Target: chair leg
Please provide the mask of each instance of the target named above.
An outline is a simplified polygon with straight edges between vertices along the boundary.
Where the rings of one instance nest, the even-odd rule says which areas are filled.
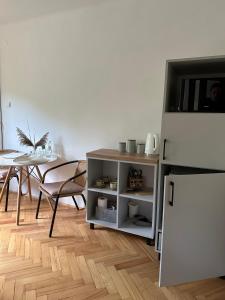
[[[85,205],[86,207],[86,199],[84,195],[82,193],[81,195]]]
[[[7,175],[4,181],[0,194],[0,202],[1,202],[4,195],[5,190],[7,186],[8,180],[10,180],[11,176],[11,174],[13,167],[10,167],[7,173]]]
[[[74,196],[72,196],[72,198],[74,202],[77,209],[78,211],[79,209],[79,207]]]
[[[40,191],[39,196],[37,208],[36,213],[36,219],[38,219],[39,212],[40,206],[42,195],[42,191]]]
[[[50,230],[49,235],[49,237],[52,237],[52,233],[55,219],[57,208],[59,199],[59,195],[56,199],[55,206],[52,218]]]
[[[9,192],[10,180],[8,180],[6,194],[5,208],[5,212],[7,212],[8,204]]]

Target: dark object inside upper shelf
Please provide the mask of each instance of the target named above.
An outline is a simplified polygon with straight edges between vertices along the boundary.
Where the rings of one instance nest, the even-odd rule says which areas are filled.
[[[195,59],[177,60],[167,61],[167,77],[165,90],[166,90],[165,112],[200,112],[225,113],[225,57],[216,57],[212,58],[203,58]],[[216,93],[217,98],[214,97]]]

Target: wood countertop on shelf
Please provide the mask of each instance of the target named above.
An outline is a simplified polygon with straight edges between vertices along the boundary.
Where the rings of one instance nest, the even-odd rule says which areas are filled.
[[[159,155],[145,155],[136,154],[122,153],[117,150],[109,149],[100,149],[93,151],[89,152],[86,154],[87,158],[93,158],[106,159],[124,161],[130,161],[142,163],[151,164],[158,164],[159,160]]]

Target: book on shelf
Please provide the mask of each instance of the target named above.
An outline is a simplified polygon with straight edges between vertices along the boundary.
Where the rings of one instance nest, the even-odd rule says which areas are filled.
[[[188,111],[189,101],[190,83],[189,85],[190,81],[187,79],[185,79],[184,82],[184,90],[182,104],[183,102],[182,107],[182,111]]]
[[[194,98],[194,102],[193,109],[194,111],[198,111],[199,109],[199,99],[200,93],[199,95],[200,91],[200,81],[199,79],[195,81],[195,85]]]

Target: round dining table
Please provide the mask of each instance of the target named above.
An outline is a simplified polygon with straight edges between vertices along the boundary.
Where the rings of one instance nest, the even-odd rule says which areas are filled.
[[[31,186],[30,179],[30,175],[35,169],[37,173],[36,177],[41,183],[42,179],[42,175],[40,171],[39,166],[56,160],[58,156],[52,155],[46,155],[39,156],[26,154],[12,150],[11,152],[2,150],[0,153],[0,167],[8,170],[0,195],[0,203],[1,203],[5,190],[13,172],[17,171],[19,180],[18,181],[17,204],[17,211],[16,224],[19,225],[20,211],[21,199],[22,191],[23,177],[25,172],[25,180],[27,180],[27,185],[29,197],[32,202]],[[30,172],[29,168],[32,168]]]

